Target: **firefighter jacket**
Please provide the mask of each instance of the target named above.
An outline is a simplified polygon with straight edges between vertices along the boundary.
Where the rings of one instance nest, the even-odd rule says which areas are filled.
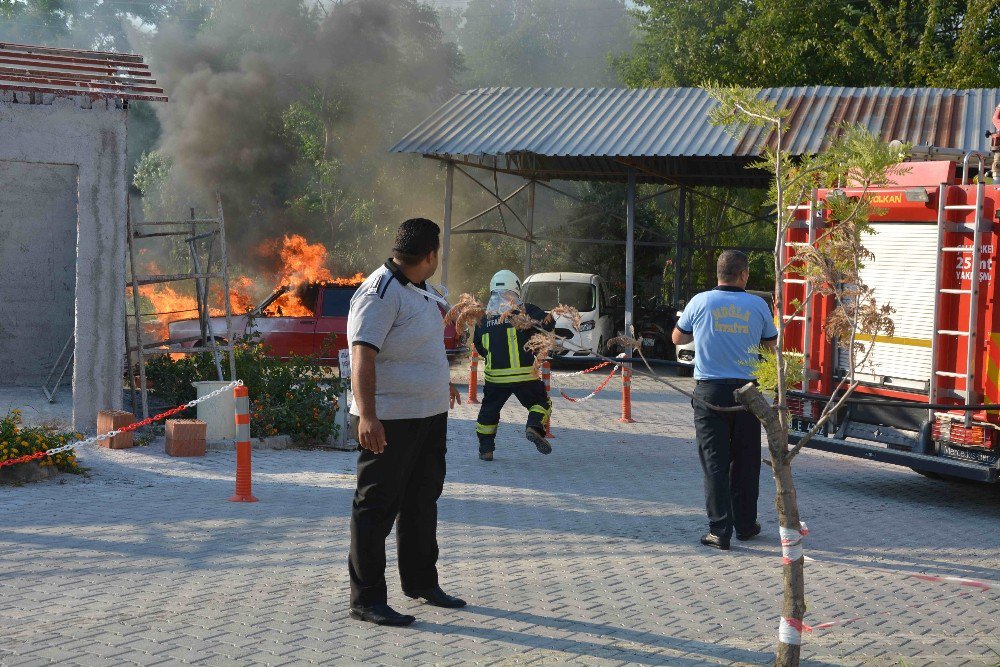
[[[518,330],[512,325],[500,321],[500,313],[488,313],[475,328],[473,342],[479,354],[484,359],[486,383],[507,384],[537,380],[534,370],[535,357],[523,347],[537,330]],[[532,304],[523,304],[524,312],[534,319],[542,323],[540,327],[550,332],[554,327],[554,322],[547,321],[547,315],[543,310]]]

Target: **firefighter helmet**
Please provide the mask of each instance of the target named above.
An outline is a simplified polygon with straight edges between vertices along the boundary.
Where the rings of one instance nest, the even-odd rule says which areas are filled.
[[[506,270],[500,270],[492,278],[490,282],[490,291],[514,291],[520,298],[521,294],[521,283],[517,276],[512,271]]]

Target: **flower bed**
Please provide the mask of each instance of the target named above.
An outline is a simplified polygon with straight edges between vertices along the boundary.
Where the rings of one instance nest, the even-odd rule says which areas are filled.
[[[79,434],[62,432],[54,428],[43,426],[26,427],[20,410],[13,410],[0,420],[0,462],[61,446],[83,438]],[[44,478],[55,472],[82,473],[83,469],[78,464],[75,453],[71,450],[57,455],[46,457],[33,461],[0,468],[0,483],[17,483]]]

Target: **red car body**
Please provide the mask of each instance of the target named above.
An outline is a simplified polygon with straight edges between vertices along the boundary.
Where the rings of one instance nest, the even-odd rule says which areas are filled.
[[[347,318],[351,299],[358,287],[354,286],[313,285],[296,291],[300,302],[312,312],[302,316],[285,316],[268,312],[267,308],[291,289],[286,287],[279,289],[247,315],[233,316],[233,336],[238,338],[246,335],[251,320],[253,331],[266,346],[271,355],[283,358],[295,356],[316,358],[321,364],[336,364],[339,351],[347,347]],[[171,341],[186,340],[185,345],[193,346],[201,343],[189,339],[200,337],[201,331],[198,319],[177,320],[168,325]],[[446,351],[452,359],[464,350],[457,337],[454,324],[442,328]],[[225,317],[216,316],[209,320],[211,334],[217,341],[227,340]],[[331,344],[328,340],[331,334],[336,335]],[[441,307],[443,317],[446,311]]]

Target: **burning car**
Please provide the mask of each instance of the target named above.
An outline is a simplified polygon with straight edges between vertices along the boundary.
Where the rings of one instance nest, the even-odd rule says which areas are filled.
[[[238,338],[247,334],[249,329],[268,349],[270,354],[283,358],[296,356],[316,358],[323,365],[336,365],[338,352],[346,347],[347,318],[351,299],[364,276],[356,276],[355,279],[318,283],[303,283],[296,287],[282,286],[245,315],[233,316],[233,335]],[[172,322],[168,326],[171,340],[197,339],[201,334],[199,319],[186,319]],[[454,326],[443,327],[445,347],[450,358],[455,359],[463,350]],[[216,341],[225,342],[227,337],[225,317],[214,316],[209,319],[209,330]],[[187,342],[188,346],[197,346],[200,342]],[[336,335],[331,345],[328,341],[331,335]],[[442,315],[447,311],[441,305]]]

